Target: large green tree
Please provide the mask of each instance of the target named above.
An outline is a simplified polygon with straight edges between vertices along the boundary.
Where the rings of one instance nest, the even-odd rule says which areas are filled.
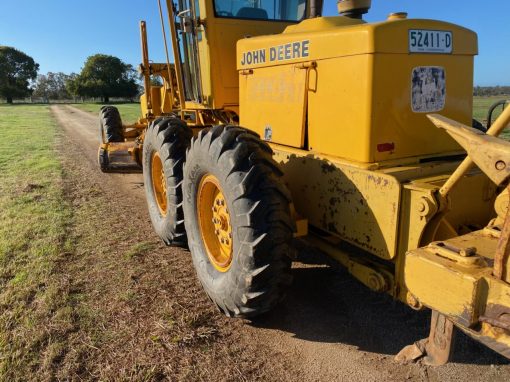
[[[76,95],[88,97],[101,97],[104,102],[108,104],[110,97],[119,97],[132,98],[139,93],[139,87],[137,83],[137,74],[131,65],[125,63],[117,57],[101,54],[97,54],[87,59],[81,72],[73,81],[73,83],[68,83],[68,89],[71,89]]]
[[[19,98],[29,96],[33,90],[30,87],[31,82],[36,79],[39,66],[31,57],[20,51],[14,48],[6,46],[0,46],[0,96],[6,99],[8,103],[12,103],[14,98]]]

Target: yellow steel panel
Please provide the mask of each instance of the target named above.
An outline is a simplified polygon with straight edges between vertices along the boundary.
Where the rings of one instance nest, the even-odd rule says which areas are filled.
[[[455,262],[439,256],[425,248],[412,251],[406,255],[405,272],[405,283],[409,291],[424,305],[456,319],[460,323],[465,326],[469,326],[477,320],[477,302],[479,291],[479,279],[485,274],[489,275],[492,269],[485,267],[481,268],[461,266]]]
[[[356,55],[331,60],[319,61],[317,68],[317,91],[308,93],[308,123],[309,145],[310,150],[362,162],[370,162],[374,160],[371,150],[371,123],[372,73],[371,69],[373,59],[373,55]],[[326,79],[334,79],[334,85]]]
[[[290,152],[280,146],[272,145],[275,152],[275,158],[280,164],[284,173],[284,179],[291,191],[297,212],[308,219],[309,224],[319,228],[362,248],[375,255],[385,259],[392,259],[396,254],[400,191],[400,183],[395,177],[376,171],[370,171],[344,163],[331,161],[323,157],[309,155],[306,151],[294,150]]]
[[[147,104],[147,97],[145,93],[143,93],[140,97],[140,102],[141,112],[142,118],[146,118],[148,113]]]
[[[413,111],[412,102],[413,89],[423,89],[421,84],[416,82],[416,70],[420,73],[421,68],[437,68],[446,78],[432,77],[433,82],[446,92],[442,114],[467,124],[471,122],[472,110],[471,98],[472,92],[473,56],[477,52],[477,37],[473,32],[452,24],[428,20],[402,20],[372,24],[358,23],[351,25],[342,18],[318,18],[288,27],[283,34],[245,39],[238,41],[237,67],[242,73],[248,69],[256,72],[264,68],[308,62],[314,62],[318,66],[310,74],[310,90],[308,96],[308,124],[309,150],[363,163],[391,161],[412,157],[458,151],[459,147],[445,132],[435,129],[426,117],[425,113]],[[409,29],[445,30],[453,33],[453,54],[409,54]],[[274,81],[278,81],[279,72],[275,71]]]
[[[266,140],[296,147],[302,147],[304,143],[305,109],[305,88],[306,70],[297,68],[293,65],[284,65],[280,66],[257,69],[251,74],[241,76],[240,80],[242,84],[240,98],[241,126],[248,126]]]
[[[321,60],[356,55],[380,53],[402,54],[409,55],[408,34],[409,29],[443,30],[452,32],[454,41],[453,50],[453,55],[463,55],[472,56],[478,54],[476,33],[454,24],[431,20],[409,19],[396,21],[375,23],[366,23],[338,17],[318,18],[305,20],[296,25],[288,26],[282,34],[276,35],[269,35],[239,40],[237,52],[237,70],[267,66],[278,64],[280,60],[268,60],[242,64],[244,52],[266,49],[266,57],[270,57],[269,49],[291,42],[309,40],[309,55],[305,57],[299,57],[295,56],[285,61],[294,63],[309,60]],[[441,54],[436,56],[443,57],[448,55]]]
[[[422,54],[399,56],[392,54],[375,54],[373,65],[373,92],[371,112],[372,121],[371,126],[371,133],[372,137],[370,151],[374,154],[370,161],[382,161],[397,158],[459,150],[460,146],[443,131],[439,129],[434,130],[433,126],[426,117],[426,113],[413,112],[411,107],[412,79],[413,68],[422,67],[440,67],[445,69],[446,94],[444,107],[439,113],[471,126],[472,116],[473,62],[473,56],[440,55]],[[392,151],[378,151],[378,144],[391,143],[395,146]]]

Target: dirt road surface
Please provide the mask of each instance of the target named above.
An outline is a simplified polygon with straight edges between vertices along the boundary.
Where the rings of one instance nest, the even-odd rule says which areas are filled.
[[[285,301],[274,311],[253,321],[226,319],[213,309],[196,281],[189,253],[185,249],[164,247],[152,231],[147,211],[141,174],[102,174],[97,167],[97,117],[69,106],[53,106],[52,111],[62,130],[63,160],[73,205],[103,203],[106,207],[101,216],[92,215],[88,223],[91,227],[80,228],[76,234],[78,250],[89,256],[88,267],[75,267],[68,272],[79,272],[83,283],[83,293],[94,294],[92,305],[98,311],[106,311],[104,325],[118,342],[92,349],[83,368],[90,368],[89,374],[110,379],[118,373],[124,377],[138,377],[139,370],[151,370],[148,379],[229,380],[372,381],[510,381],[510,362],[459,333],[453,362],[443,367],[428,367],[421,364],[399,365],[392,358],[402,347],[427,335],[429,314],[425,312],[416,313],[384,296],[370,292],[322,256],[305,252],[293,266],[294,282]],[[129,289],[137,296],[118,308],[107,294],[117,292],[124,282],[131,283]],[[146,248],[122,268],[122,264],[117,267],[111,254],[133,253],[133,247],[141,249],[146,243]],[[196,318],[192,326],[180,325],[176,317],[179,310]],[[94,237],[101,229],[108,242],[93,242]],[[127,368],[127,364],[140,365],[137,372]],[[175,326],[181,327],[184,335],[176,335]],[[173,315],[169,325],[166,317],[170,309]],[[130,278],[122,281],[126,272]]]

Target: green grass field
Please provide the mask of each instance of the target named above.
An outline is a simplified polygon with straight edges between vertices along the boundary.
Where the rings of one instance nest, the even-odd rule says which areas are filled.
[[[510,99],[510,96],[492,96],[490,97],[474,97],[473,102],[473,117],[479,121],[484,123],[487,117],[487,113],[491,105],[498,101],[506,99]],[[500,106],[494,113],[494,117],[498,117],[501,113],[502,109]]]
[[[57,333],[52,332],[49,322],[56,319],[71,327],[73,321],[71,304],[61,280],[54,275],[55,265],[66,253],[72,245],[65,234],[72,219],[71,207],[64,198],[60,159],[55,147],[58,134],[48,106],[0,106],[0,128],[3,138],[0,142],[0,350],[0,380],[12,380],[13,372],[36,370],[44,359],[49,360],[59,352],[60,340]],[[40,352],[42,348],[55,353],[41,356]]]
[[[474,97],[473,108],[473,117],[485,125],[487,122],[487,114],[490,107],[496,102],[502,100],[509,99],[510,101],[510,96],[492,96],[490,97]],[[500,135],[500,137],[505,139],[510,140],[510,129],[506,128]],[[501,106],[494,110],[492,122],[500,115],[503,110],[502,106]]]
[[[136,122],[141,116],[140,103],[123,103],[119,104],[111,104],[118,108],[122,118],[124,124],[130,124]],[[85,111],[98,115],[100,109],[103,104],[93,103],[79,103],[71,105]]]

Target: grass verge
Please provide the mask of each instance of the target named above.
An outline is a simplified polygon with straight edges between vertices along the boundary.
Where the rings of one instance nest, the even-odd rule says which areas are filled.
[[[55,143],[57,138],[56,125],[47,106],[0,106],[0,129],[3,138],[0,142],[0,238],[0,379],[12,381],[32,375],[42,369],[51,369],[53,364],[61,358],[66,335],[75,329],[75,320],[68,279],[56,276],[60,261],[72,252],[72,244],[66,234],[72,219],[72,209],[64,199],[61,164],[55,150]]]
[[[141,114],[140,103],[123,103],[121,104],[111,104],[118,108],[122,118],[124,124],[130,124],[136,122],[140,118]],[[91,103],[80,103],[71,105],[80,109],[97,115],[102,105],[103,104]]]

